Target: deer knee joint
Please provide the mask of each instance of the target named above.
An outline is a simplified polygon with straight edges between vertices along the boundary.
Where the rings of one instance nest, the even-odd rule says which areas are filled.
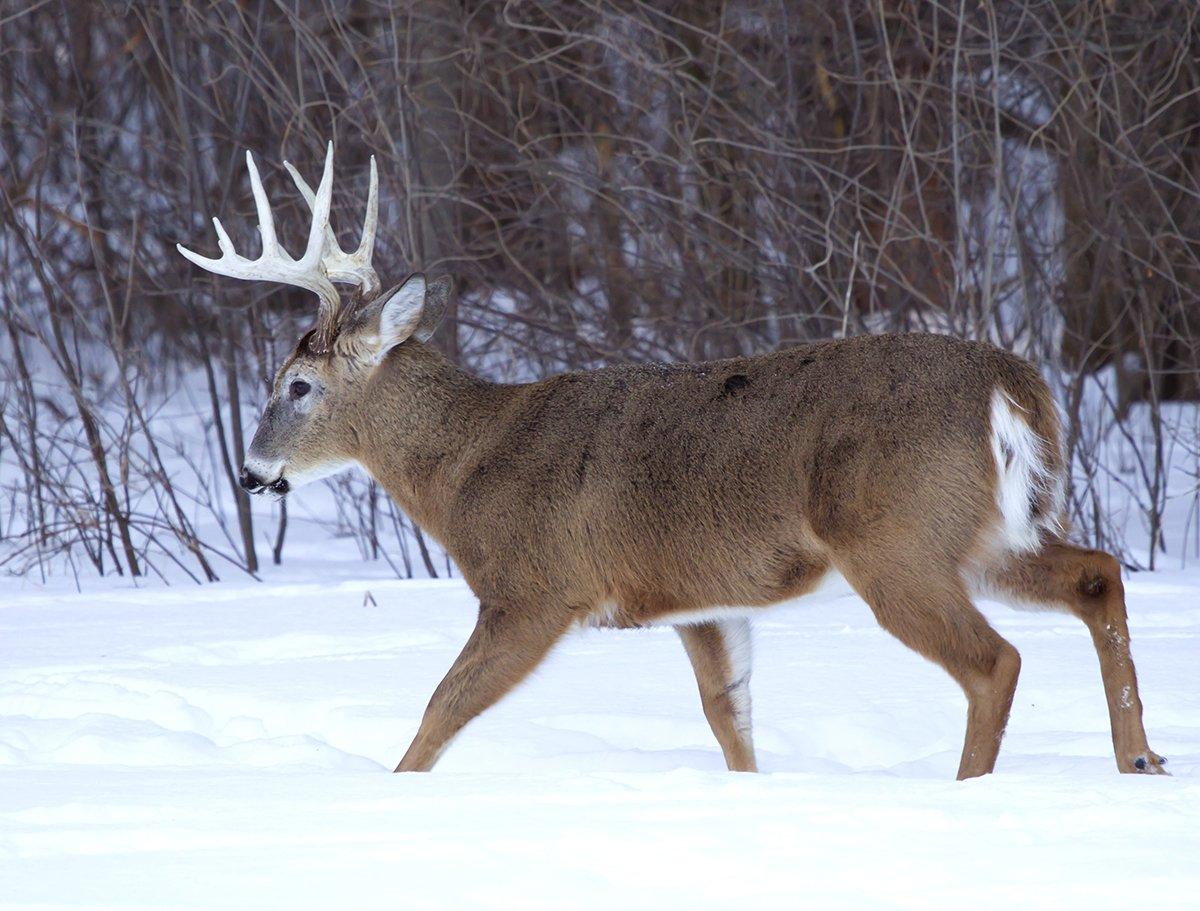
[[[1004,642],[997,655],[992,672],[993,678],[1001,680],[1006,684],[1017,679],[1020,673],[1022,661],[1018,650],[1008,642]]]
[[[1109,615],[1109,611],[1114,608],[1120,609],[1123,605],[1120,566],[1116,560],[1109,555],[1101,553],[1095,555],[1096,559],[1087,561],[1080,569],[1074,584],[1074,595],[1080,614],[1086,617],[1093,615]]]

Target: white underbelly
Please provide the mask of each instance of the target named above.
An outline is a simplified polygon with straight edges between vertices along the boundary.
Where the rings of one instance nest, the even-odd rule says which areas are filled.
[[[693,610],[669,613],[645,620],[629,623],[616,602],[606,601],[588,616],[585,625],[602,627],[623,626],[685,626],[713,622],[719,622],[742,618],[751,618],[780,605],[794,602],[803,604],[808,598],[841,594],[851,594],[852,590],[841,573],[831,568],[821,577],[812,590],[796,598],[783,601],[770,605],[717,605]]]

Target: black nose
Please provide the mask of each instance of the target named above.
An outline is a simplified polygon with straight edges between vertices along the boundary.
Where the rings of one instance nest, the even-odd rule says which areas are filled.
[[[257,476],[244,466],[239,477],[239,483],[242,488],[248,491],[253,491],[261,488],[265,485],[265,481]]]

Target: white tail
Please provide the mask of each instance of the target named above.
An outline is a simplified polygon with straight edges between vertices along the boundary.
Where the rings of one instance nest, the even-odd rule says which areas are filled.
[[[997,388],[992,395],[990,413],[991,446],[996,465],[998,479],[996,493],[1004,543],[1013,553],[1028,553],[1040,548],[1043,532],[1060,533],[1059,523],[1064,495],[1063,478],[1047,469],[1044,446],[1057,445],[1057,441],[1043,441],[1022,416],[1023,409],[1003,390]],[[1038,502],[1047,502],[1051,504],[1043,516],[1038,514]]]

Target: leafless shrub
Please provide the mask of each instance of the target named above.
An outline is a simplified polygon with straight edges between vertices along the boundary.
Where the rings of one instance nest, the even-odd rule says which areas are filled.
[[[1200,276],[1200,44],[1195,4],[1171,2],[878,2],[511,0],[505,3],[182,4],[104,0],[94,4],[43,4],[0,17],[1,285],[5,301],[3,451],[6,530],[23,569],[63,552],[102,571],[140,572],[170,550],[200,578],[213,575],[212,556],[187,516],[199,500],[220,520],[221,552],[251,572],[258,566],[256,517],[233,477],[255,409],[308,304],[294,292],[236,288],[195,274],[171,249],[175,240],[202,238],[207,215],[230,211],[229,224],[254,223],[239,156],[248,146],[274,167],[285,157],[312,174],[327,136],[337,139],[340,173],[365,177],[367,156],[379,159],[384,225],[375,261],[396,280],[412,269],[454,273],[462,295],[436,341],[463,365],[506,380],[620,360],[695,359],[747,354],[830,335],[923,328],[991,339],[1039,360],[1061,393],[1076,481],[1071,504],[1078,535],[1150,565],[1168,545],[1166,513],[1181,496],[1194,498],[1196,427],[1170,403],[1200,394],[1195,313]],[[152,403],[201,376],[218,476],[183,496],[169,478]],[[391,521],[398,572],[434,571],[442,556],[403,550],[417,541],[372,485],[356,485],[341,508],[370,558]],[[339,195],[347,229],[361,209],[365,183]],[[282,224],[305,224],[301,202],[275,193]],[[270,533],[277,560],[285,539],[282,526]]]

